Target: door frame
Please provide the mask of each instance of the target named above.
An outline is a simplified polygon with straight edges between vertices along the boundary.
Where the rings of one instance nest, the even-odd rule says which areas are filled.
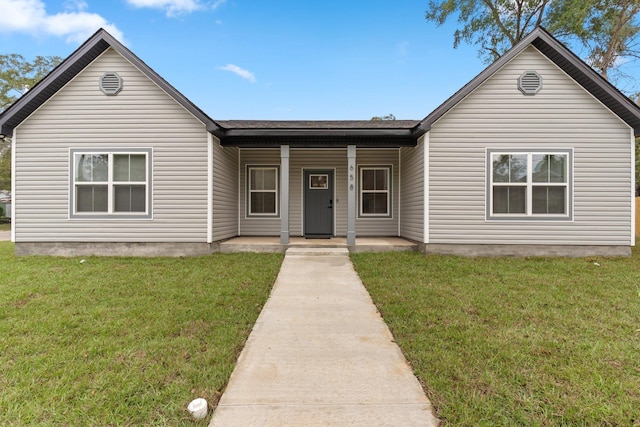
[[[316,172],[321,173],[331,171],[333,176],[332,191],[332,196],[333,204],[331,237],[336,237],[336,220],[337,216],[336,197],[336,190],[337,172],[335,167],[302,167],[301,180],[301,219],[302,225],[301,229],[302,233],[302,237],[306,236],[305,209],[306,200],[305,195],[306,181],[305,177],[307,172]]]

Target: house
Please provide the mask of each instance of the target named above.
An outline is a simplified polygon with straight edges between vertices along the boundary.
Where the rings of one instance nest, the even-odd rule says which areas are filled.
[[[418,243],[424,253],[551,255],[628,255],[635,242],[634,135],[640,135],[640,109],[543,29],[538,28],[421,121],[214,121],[108,33],[100,30],[0,116],[0,133],[13,136],[13,239],[17,254],[135,254],[185,255],[215,252],[223,241],[240,236],[277,236],[284,246],[293,237],[322,238],[342,235],[350,246],[365,236],[398,236]]]

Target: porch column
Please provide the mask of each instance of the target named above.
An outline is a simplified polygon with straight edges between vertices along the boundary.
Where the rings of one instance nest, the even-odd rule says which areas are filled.
[[[347,245],[352,246],[356,243],[356,199],[356,145],[350,145],[347,147],[348,163],[348,202],[347,234]]]
[[[281,145],[280,183],[280,211],[281,223],[280,242],[284,245],[289,243],[289,167],[290,147],[287,145]]]

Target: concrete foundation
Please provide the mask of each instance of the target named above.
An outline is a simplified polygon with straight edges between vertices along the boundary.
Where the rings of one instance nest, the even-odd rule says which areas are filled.
[[[500,257],[504,256],[521,257],[577,257],[600,256],[615,257],[620,256],[631,257],[631,248],[628,246],[607,246],[549,245],[466,245],[444,244],[420,244],[418,250],[426,254],[435,254],[454,255],[472,257]]]
[[[206,255],[219,251],[219,243],[208,244],[204,243],[131,243],[119,242],[91,243],[69,242],[40,242],[34,243],[15,243],[15,254],[19,256],[38,255],[45,255],[69,257],[78,256],[124,256],[147,257],[178,257]]]

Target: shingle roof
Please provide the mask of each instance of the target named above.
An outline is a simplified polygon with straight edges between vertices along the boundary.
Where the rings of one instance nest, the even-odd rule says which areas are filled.
[[[223,129],[323,129],[329,130],[336,129],[412,129],[420,123],[420,120],[358,120],[328,121],[312,121],[308,120],[286,121],[238,120],[228,120],[222,121],[218,120],[217,122]]]

